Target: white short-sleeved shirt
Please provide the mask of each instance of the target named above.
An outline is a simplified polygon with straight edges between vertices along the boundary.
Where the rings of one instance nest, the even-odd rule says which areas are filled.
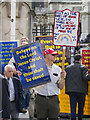
[[[58,80],[61,81],[61,75],[60,77],[61,68],[54,64],[50,67],[47,66],[50,76],[51,80],[51,82],[41,85],[40,85],[36,87],[35,88],[35,92],[41,95],[49,96],[54,95],[59,95],[60,93],[60,89],[58,88],[56,83]],[[57,76],[56,76],[52,74],[57,74]]]

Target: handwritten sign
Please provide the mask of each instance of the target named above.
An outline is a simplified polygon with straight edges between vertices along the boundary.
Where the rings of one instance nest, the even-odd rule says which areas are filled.
[[[4,68],[7,63],[8,65],[8,63],[12,56],[12,52],[11,49],[17,47],[17,42],[0,42],[0,64],[2,67],[2,71],[4,71]]]
[[[14,49],[12,49],[14,58],[16,63],[17,63],[17,69],[22,72],[22,75],[20,77],[21,82],[24,89],[25,89],[36,86],[42,84],[47,83],[45,82],[50,82],[51,80],[50,81],[50,76],[47,69],[46,64],[44,60],[44,58],[40,48],[39,43],[35,42],[35,43],[28,44],[23,46],[18,47]]]
[[[74,12],[68,9],[67,9],[60,11],[56,10],[54,16],[54,28],[53,39],[53,43],[54,45],[69,46],[76,46],[78,41],[78,37],[79,25],[79,19],[80,13],[78,12]]]

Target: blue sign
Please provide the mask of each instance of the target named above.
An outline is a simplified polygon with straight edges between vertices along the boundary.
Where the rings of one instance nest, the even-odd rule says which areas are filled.
[[[4,68],[7,63],[8,65],[8,63],[12,56],[12,50],[10,49],[17,47],[17,42],[0,42],[0,65],[2,68],[2,73],[4,70]]]
[[[36,42],[29,44],[25,45],[12,49],[14,58],[17,65],[17,69],[22,72],[22,75],[20,77],[21,82],[24,89],[30,88],[38,85],[43,84],[47,82],[51,81],[50,78],[50,76],[47,69],[46,63],[45,63],[43,55],[38,42]]]

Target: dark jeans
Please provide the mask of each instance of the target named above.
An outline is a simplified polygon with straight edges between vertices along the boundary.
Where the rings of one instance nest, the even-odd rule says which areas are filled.
[[[38,95],[37,94],[35,102],[36,112],[38,120],[47,120],[48,117],[48,120],[58,120],[58,118],[60,111],[59,103],[58,96],[48,97],[46,97]]]
[[[78,120],[82,120],[83,116],[83,110],[85,102],[85,94],[80,93],[76,93],[72,92],[70,93],[69,94],[70,100],[71,114],[71,120],[76,120],[76,111],[77,101],[78,103]]]
[[[30,97],[30,91],[29,90],[25,90],[23,93],[23,99],[20,101],[22,101],[22,105],[21,108],[23,108],[27,109],[29,107]]]

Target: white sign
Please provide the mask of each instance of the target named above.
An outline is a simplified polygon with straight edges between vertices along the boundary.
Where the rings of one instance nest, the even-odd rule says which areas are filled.
[[[78,12],[74,12],[68,9],[67,9],[60,11],[56,10],[54,16],[54,28],[53,39],[53,43],[54,45],[69,46],[76,46],[78,42],[78,38],[79,26],[79,21],[80,13]]]

